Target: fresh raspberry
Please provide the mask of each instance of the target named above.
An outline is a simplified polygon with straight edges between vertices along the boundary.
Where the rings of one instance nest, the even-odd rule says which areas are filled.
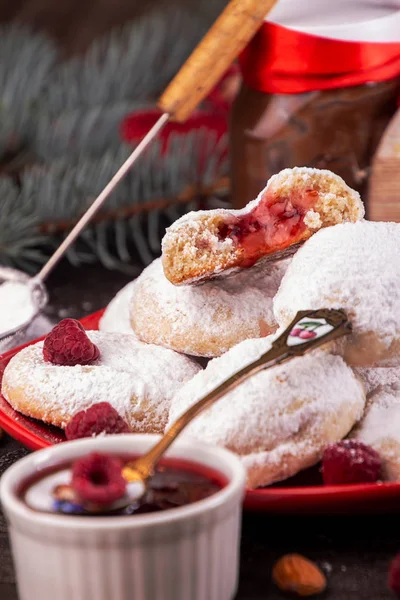
[[[111,456],[98,453],[93,453],[75,461],[72,467],[72,479],[71,486],[78,496],[83,502],[98,505],[104,505],[111,504],[120,498],[123,497],[126,491],[126,481],[122,475],[122,462],[117,458]]]
[[[353,484],[374,482],[380,479],[381,473],[381,460],[378,454],[375,450],[359,441],[350,439],[328,446],[325,450],[322,460],[322,470],[323,480],[326,485]]]
[[[86,333],[82,325],[75,319],[68,318],[60,321],[46,337],[44,341],[43,352],[44,360],[53,364],[66,366],[83,365],[89,364],[99,358],[100,353],[96,345],[91,342]]]
[[[69,440],[95,436],[103,433],[110,434],[129,433],[130,430],[127,424],[113,407],[107,402],[101,402],[91,406],[87,409],[76,413],[67,426],[65,430],[66,438]]]
[[[393,591],[396,596],[400,598],[400,553],[398,553],[393,559],[391,563],[389,568],[388,579],[388,585],[392,592]]]

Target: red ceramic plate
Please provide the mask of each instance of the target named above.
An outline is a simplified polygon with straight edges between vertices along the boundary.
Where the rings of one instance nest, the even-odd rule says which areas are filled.
[[[318,467],[303,472],[282,484],[271,486],[267,488],[247,491],[244,504],[246,510],[280,514],[354,514],[391,511],[398,511],[400,507],[400,483],[336,486],[322,486]],[[0,394],[0,426],[13,437],[32,450],[43,448],[64,441],[65,437],[61,430],[24,416],[14,411],[4,398]],[[82,319],[82,324],[88,329],[97,329],[103,310]],[[25,347],[22,346],[0,356],[0,379],[6,365],[15,353]]]

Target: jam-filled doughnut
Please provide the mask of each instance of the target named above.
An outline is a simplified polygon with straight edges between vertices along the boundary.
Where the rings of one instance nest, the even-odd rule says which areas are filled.
[[[208,357],[218,356],[244,339],[265,336],[276,330],[276,322],[273,316],[272,301],[289,261],[283,261],[265,268],[256,268],[240,272],[226,279],[207,282],[200,286],[174,286],[165,277],[160,259],[156,259],[138,278],[133,291],[131,303],[131,324],[136,334],[142,341],[163,346],[190,355]]]
[[[45,361],[43,355],[43,342],[39,342],[22,350],[11,359],[4,372],[1,392],[14,409],[30,417],[64,428],[76,413],[100,402],[109,402],[135,432],[162,432],[165,428],[171,399],[175,392],[201,368],[187,357],[166,349],[145,344],[126,334],[88,331],[87,336],[99,348],[100,357],[90,365],[61,366]]]
[[[175,285],[188,284],[211,278],[226,271],[249,267],[266,257],[279,251],[284,252],[290,247],[302,242],[322,227],[349,221],[354,222],[364,217],[364,207],[358,193],[346,185],[340,177],[327,170],[304,168],[284,169],[272,177],[257,198],[241,210],[216,210],[192,212],[180,218],[168,228],[162,243],[162,258],[165,275]]]
[[[365,403],[365,395],[363,385],[340,356],[317,350],[307,355],[293,359],[285,364],[258,373],[221,398],[193,420],[182,435],[188,435],[209,443],[223,446],[240,455],[248,471],[248,487],[253,488],[285,479],[318,462],[328,444],[337,442],[347,435],[356,422],[362,415]],[[205,370],[200,372],[177,392],[171,403],[169,424],[175,421],[188,407],[240,369],[269,350],[275,335],[267,338],[248,340],[242,342],[220,357],[210,361]]]
[[[400,304],[399,300],[400,280],[400,223],[362,221],[357,223],[340,224],[317,232],[295,255],[283,279],[274,301],[274,311],[279,325],[286,327],[300,309],[339,308],[345,310],[353,326],[353,333],[337,345],[348,363],[357,366],[400,366]]]

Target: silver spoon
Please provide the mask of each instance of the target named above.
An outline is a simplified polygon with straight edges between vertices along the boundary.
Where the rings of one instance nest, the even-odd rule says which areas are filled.
[[[39,314],[46,305],[48,300],[47,291],[43,285],[37,285],[34,279],[30,278],[26,273],[18,270],[6,267],[0,267],[0,287],[3,293],[11,292],[11,287],[21,285],[26,288],[26,293],[27,307],[26,316],[21,316],[21,320],[13,322],[9,326],[7,330],[0,333],[0,352],[4,352],[14,346],[23,341],[24,334],[26,330]],[[3,284],[7,284],[8,288],[2,288]]]

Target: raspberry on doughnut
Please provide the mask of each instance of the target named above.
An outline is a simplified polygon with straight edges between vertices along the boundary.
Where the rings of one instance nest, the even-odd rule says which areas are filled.
[[[59,322],[46,337],[43,344],[43,356],[44,360],[53,364],[68,366],[91,364],[99,358],[99,350],[91,341],[86,334],[85,330],[78,320],[67,318]]]
[[[175,285],[194,283],[212,278],[224,272],[250,267],[262,259],[279,251],[286,251],[290,247],[303,242],[321,228],[344,222],[354,222],[364,217],[364,207],[358,193],[346,185],[340,177],[329,171],[303,167],[284,170],[272,177],[256,199],[240,210],[216,210],[192,212],[180,218],[168,228],[162,243],[162,258],[165,277]]]
[[[94,404],[85,410],[80,411],[73,416],[66,427],[65,432],[67,440],[79,439],[86,437],[91,437],[104,434],[110,434],[129,433],[130,430],[127,424],[109,402],[102,402]]]
[[[201,369],[199,365],[189,358],[164,348],[144,344],[128,334],[87,331],[86,335],[98,349],[100,355],[94,364],[69,366],[47,363],[43,356],[43,342],[39,342],[23,349],[12,358],[4,371],[1,392],[14,409],[26,415],[64,429],[76,414],[100,403],[109,403],[134,432],[161,433],[166,425],[171,400],[175,391]]]

